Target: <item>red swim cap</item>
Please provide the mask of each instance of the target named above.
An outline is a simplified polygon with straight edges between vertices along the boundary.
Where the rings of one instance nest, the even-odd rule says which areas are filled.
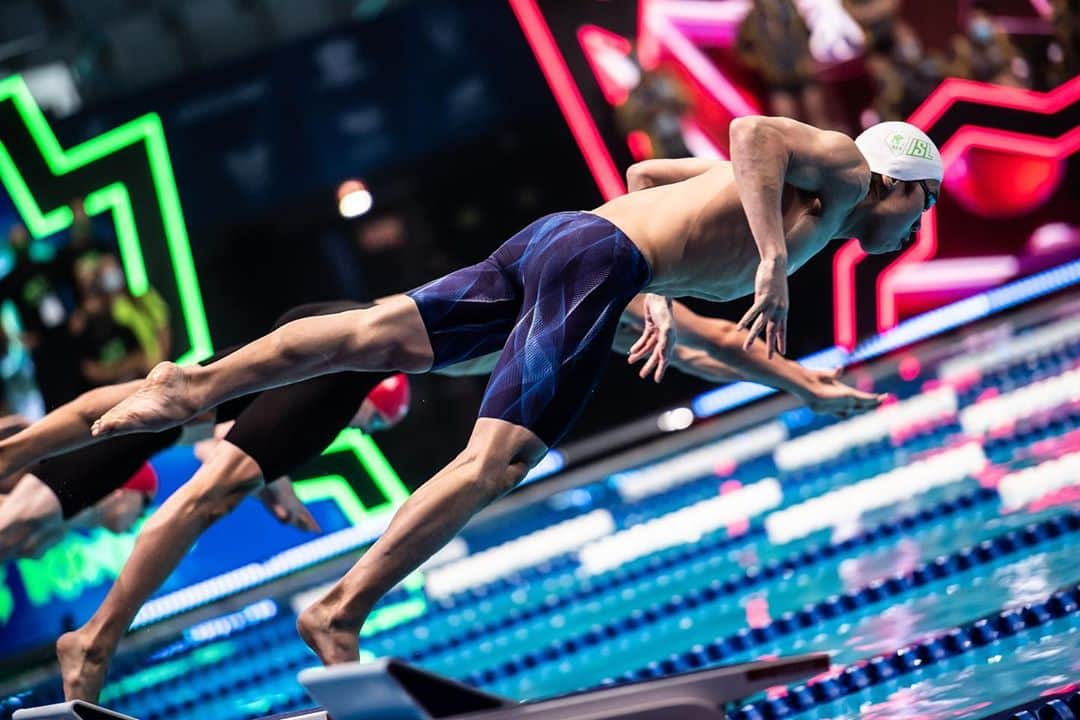
[[[156,495],[159,483],[157,473],[149,463],[144,463],[129,479],[120,489],[124,489],[143,493],[151,499]]]
[[[409,412],[411,400],[411,391],[409,379],[406,375],[399,373],[385,379],[369,392],[367,398],[374,406],[382,421],[388,426],[395,425],[405,418]]]

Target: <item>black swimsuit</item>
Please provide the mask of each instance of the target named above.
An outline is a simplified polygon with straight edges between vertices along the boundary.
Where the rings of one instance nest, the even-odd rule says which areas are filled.
[[[230,400],[220,406],[216,414],[216,422],[237,421],[224,438],[253,458],[268,482],[285,475],[324,450],[350,421],[369,392],[392,372],[346,372],[323,376]],[[65,520],[96,503],[127,481],[150,457],[175,443],[181,436],[180,428],[156,433],[144,433],[118,437],[41,462],[28,471],[41,479],[59,497]],[[291,309],[275,321],[274,328],[301,317],[332,314],[369,306],[349,300],[302,305]],[[209,358],[204,364],[220,359],[237,348],[232,347]]]

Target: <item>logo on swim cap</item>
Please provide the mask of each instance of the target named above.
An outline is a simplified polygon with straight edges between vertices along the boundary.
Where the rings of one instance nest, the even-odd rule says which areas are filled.
[[[888,138],[887,145],[890,151],[895,155],[903,155],[930,160],[934,160],[934,153],[932,144],[918,137],[910,137],[901,133],[894,133]]]
[[[855,144],[866,160],[871,171],[899,180],[908,181],[923,179],[941,180],[943,176],[942,159],[932,140],[918,128],[905,122],[889,121],[874,125],[866,129],[855,140]]]

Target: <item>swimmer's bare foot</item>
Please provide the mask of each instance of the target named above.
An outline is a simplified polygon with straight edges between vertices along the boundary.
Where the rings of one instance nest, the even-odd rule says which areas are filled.
[[[317,601],[302,612],[297,619],[297,629],[303,640],[315,653],[325,666],[355,661],[359,660],[358,639],[361,624],[344,624],[332,619],[333,613],[321,601]]]
[[[198,408],[192,394],[189,380],[184,370],[173,363],[163,362],[155,366],[137,391],[108,411],[94,423],[91,429],[93,435],[99,437],[140,432],[155,432],[179,425],[193,417],[197,412]]]
[[[93,643],[78,630],[60,636],[56,644],[57,655],[60,667],[65,700],[79,699],[91,702],[97,701],[106,676],[110,658],[108,652]]]

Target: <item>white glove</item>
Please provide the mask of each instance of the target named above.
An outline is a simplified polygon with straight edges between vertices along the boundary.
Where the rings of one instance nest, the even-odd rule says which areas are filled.
[[[865,36],[861,27],[844,9],[840,0],[795,0],[796,6],[811,31],[810,44],[810,52],[814,59],[821,63],[829,64],[841,62],[852,59],[862,52],[865,42]]]

